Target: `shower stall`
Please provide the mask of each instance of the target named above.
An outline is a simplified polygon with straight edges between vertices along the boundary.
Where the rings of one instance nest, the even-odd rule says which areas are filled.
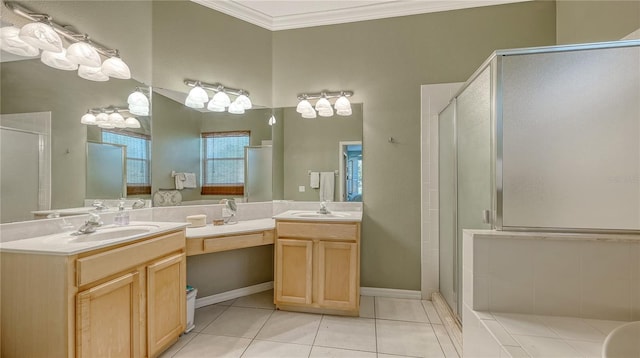
[[[477,70],[439,115],[438,121],[439,231],[439,278],[440,292],[454,313],[460,315],[462,301],[462,231],[466,229],[489,229],[511,231],[597,232],[640,233],[640,40],[592,44],[497,51]]]

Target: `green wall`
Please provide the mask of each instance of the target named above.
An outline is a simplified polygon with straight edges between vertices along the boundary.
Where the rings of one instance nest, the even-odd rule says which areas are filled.
[[[555,44],[555,3],[542,1],[529,2],[344,24],[273,32],[273,81],[274,107],[295,106],[297,93],[323,90],[354,90],[353,102],[363,103],[364,174],[363,179],[364,216],[362,228],[361,286],[420,290],[420,85],[428,84],[465,81],[480,64],[496,49]],[[394,143],[387,142],[390,135],[395,139]]]
[[[619,40],[640,28],[640,1],[613,1],[592,1],[558,0],[556,4],[556,12],[557,22],[556,27],[558,44],[584,43]]]

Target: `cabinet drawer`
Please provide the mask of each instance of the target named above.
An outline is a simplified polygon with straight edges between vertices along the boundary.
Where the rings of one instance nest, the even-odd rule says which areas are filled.
[[[271,244],[273,244],[274,240],[273,231],[266,231],[262,232],[252,233],[247,234],[203,239],[203,251],[207,253],[231,250],[256,246]]]
[[[282,237],[310,239],[335,240],[357,240],[358,236],[358,227],[357,223],[320,223],[298,222],[283,222],[281,221],[277,223],[277,236]]]
[[[126,246],[83,258],[77,260],[77,282],[78,286],[84,285],[149,261],[171,252],[185,249],[185,239],[184,232],[181,231],[145,241]]]

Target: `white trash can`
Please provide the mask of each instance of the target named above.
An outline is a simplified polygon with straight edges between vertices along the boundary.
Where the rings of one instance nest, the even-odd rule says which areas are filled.
[[[195,301],[197,294],[197,289],[189,286],[187,289],[186,308],[186,328],[185,333],[188,333],[195,328],[194,319],[195,305]]]

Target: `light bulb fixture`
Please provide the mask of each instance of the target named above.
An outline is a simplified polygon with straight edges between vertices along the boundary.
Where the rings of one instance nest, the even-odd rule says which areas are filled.
[[[205,107],[204,102],[198,101],[193,98],[190,96],[188,96],[185,101],[185,106],[196,109],[201,109]]]
[[[41,22],[34,22],[27,24],[20,29],[19,35],[20,39],[32,46],[48,51],[55,52],[61,52],[63,48],[62,41],[57,32],[48,24]]]
[[[198,83],[191,89],[185,102],[185,105],[192,108],[204,108],[204,103],[207,103],[209,100],[208,94]]]
[[[140,128],[141,126],[139,120],[134,117],[128,117],[125,121],[126,128]]]
[[[26,57],[33,57],[38,56],[40,52],[38,48],[31,45],[23,41],[19,36],[20,29],[14,26],[8,26],[0,28],[0,49],[6,52],[16,55]]]
[[[60,52],[43,51],[41,55],[41,61],[48,66],[54,68],[62,70],[73,71],[78,69],[79,65],[73,62],[69,61],[66,57],[66,50],[64,49]]]
[[[323,91],[318,93],[304,93],[297,96],[299,102],[295,110],[304,118],[316,118],[316,114],[322,117],[330,117],[334,115],[334,113],[340,116],[348,116],[352,114],[351,104],[347,97],[353,96],[353,91],[337,91],[335,92]],[[333,98],[337,98],[333,107],[329,99]],[[317,99],[315,107],[308,101]]]
[[[103,74],[109,77],[125,79],[131,78],[128,66],[121,60],[117,49],[108,48],[90,39],[88,35],[75,32],[72,26],[63,26],[53,21],[52,17],[47,14],[35,12],[12,1],[6,2],[2,1],[4,5],[14,13],[32,22],[19,29],[16,37],[15,30],[3,30],[0,46],[5,51],[23,56],[36,56],[39,48],[45,50],[42,55],[48,57],[41,61],[52,67],[60,69],[68,69],[68,64],[60,65],[61,59],[57,57],[54,62],[50,53],[45,55],[46,51],[57,53],[65,51],[62,42],[62,37],[71,43],[64,56],[71,62],[77,65],[83,65],[91,67],[102,67],[101,55],[107,58]],[[89,80],[97,80],[90,76]],[[23,43],[16,43],[17,39]],[[7,36],[5,42],[5,31]]]
[[[95,124],[96,122],[96,117],[91,111],[87,111],[87,113],[81,117],[81,123],[84,124]]]
[[[141,125],[138,119],[130,115],[123,116],[123,112],[127,112],[124,106],[120,106],[118,107],[110,105],[111,106],[100,108],[94,108],[87,110],[87,114],[83,115],[80,122],[87,125],[96,125],[101,128],[105,128],[109,129],[114,128],[120,129],[129,128],[141,128]]]
[[[125,126],[125,120],[123,116],[119,113],[117,109],[108,116],[108,122],[110,122],[117,128],[124,128]]]
[[[128,104],[129,112],[134,115],[147,116],[149,115],[149,111],[150,103],[149,98],[143,93],[143,89],[139,87],[136,87],[135,91],[130,94],[127,99]]]
[[[223,112],[226,110],[232,114],[244,114],[246,109],[251,109],[253,105],[249,97],[249,92],[245,90],[230,88],[218,83],[211,84],[195,80],[184,80],[185,85],[193,87],[188,96],[187,99],[190,103],[194,103],[194,98],[188,99],[191,97],[191,93],[197,88],[214,92],[216,92],[206,106],[206,109],[213,112]],[[237,96],[232,103],[230,95]],[[204,104],[202,107],[191,107],[199,109],[204,108]]]
[[[127,64],[120,58],[117,52],[116,55],[105,60],[102,64],[102,72],[110,77],[120,79],[130,79],[131,75],[130,70]]]
[[[274,115],[271,115],[271,116],[268,121],[268,123],[270,126],[274,126],[272,125],[276,124],[276,119]]]
[[[91,67],[83,65],[79,65],[78,72],[79,77],[83,78],[88,80],[101,82],[109,80],[109,77],[101,71],[101,67]]]
[[[108,120],[108,114],[103,111],[105,110],[101,110],[96,116],[96,122],[98,123],[103,122],[107,122]]]

